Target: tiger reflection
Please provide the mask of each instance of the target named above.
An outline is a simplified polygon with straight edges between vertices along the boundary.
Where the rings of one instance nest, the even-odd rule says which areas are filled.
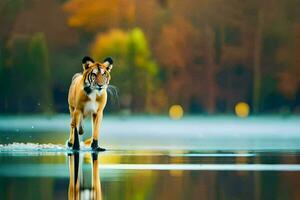
[[[71,200],[87,199],[98,200],[102,200],[102,196],[100,179],[99,170],[98,158],[98,154],[97,152],[93,153],[91,153],[92,161],[91,165],[92,169],[92,183],[91,188],[85,188],[84,191],[80,185],[82,181],[82,171],[81,167],[80,154],[77,152],[75,152],[70,155],[69,156],[69,178],[68,199]]]

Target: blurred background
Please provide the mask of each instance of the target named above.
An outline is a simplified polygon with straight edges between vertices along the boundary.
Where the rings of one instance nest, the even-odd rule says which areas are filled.
[[[105,115],[99,143],[109,150],[99,156],[101,180],[104,199],[200,199],[300,199],[300,157],[300,0],[93,0],[0,0],[0,199],[66,199],[69,185],[70,157],[66,153],[64,146],[69,134],[69,121],[67,97],[72,75],[82,71],[81,60],[87,54],[101,63],[106,56],[114,57],[111,84],[118,88],[119,102],[110,96],[105,112],[112,114]],[[82,193],[87,194],[94,189],[90,183],[92,175],[91,158],[84,156],[83,161],[83,182]],[[85,139],[91,136],[91,123],[87,120],[85,124]],[[123,169],[126,165],[135,169]],[[236,117],[250,117],[246,119]]]
[[[133,0],[25,0],[0,0],[0,113],[68,113],[67,93],[73,74],[82,70],[81,63],[82,56],[89,55],[99,62],[107,56],[112,56],[115,60],[111,84],[117,86],[119,91],[119,104],[107,106],[106,112],[161,114],[168,113],[175,118],[187,114],[236,114],[243,117],[252,114],[300,114],[300,13],[300,0],[269,0],[265,1],[251,0],[242,1],[234,0],[149,0],[145,1]]]

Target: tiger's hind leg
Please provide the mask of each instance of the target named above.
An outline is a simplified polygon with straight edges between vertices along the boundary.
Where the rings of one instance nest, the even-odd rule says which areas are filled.
[[[82,126],[80,126],[79,129],[79,135],[83,135],[84,134],[84,130]]]
[[[78,131],[79,135],[83,135],[84,134],[83,123],[83,117],[81,117],[79,127],[79,133]]]
[[[74,139],[73,150],[80,150],[80,144],[78,132],[76,127],[75,129],[74,132]]]
[[[72,124],[70,128],[69,138],[66,143],[67,147],[70,148],[73,146],[74,141],[74,137],[73,133]],[[70,114],[71,120],[72,123],[73,117],[74,107],[70,106],[69,107]]]

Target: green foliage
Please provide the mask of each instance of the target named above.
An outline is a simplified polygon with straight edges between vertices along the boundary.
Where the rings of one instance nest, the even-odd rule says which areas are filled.
[[[44,112],[49,112],[51,111],[50,107],[52,103],[52,91],[50,75],[49,59],[49,55],[47,46],[45,38],[43,33],[36,33],[31,39],[30,41],[28,50],[29,54],[29,60],[30,64],[29,66],[31,69],[31,73],[36,74],[30,80],[31,84],[36,92],[39,100],[38,105],[40,105],[40,110]]]
[[[8,47],[9,51],[9,55],[6,60],[7,66],[6,68],[1,68],[1,74],[2,76],[1,83],[3,94],[1,101],[4,105],[3,109],[9,112],[47,112],[51,111],[52,95],[49,64],[48,51],[44,34],[40,33],[36,33],[31,38],[23,37],[16,38],[12,41],[10,43]]]
[[[143,110],[147,105],[147,98],[153,89],[152,87],[156,84],[155,78],[158,72],[158,68],[155,62],[152,58],[148,43],[142,30],[138,28],[134,28],[133,30],[127,32],[119,30],[113,30],[107,33],[99,34],[91,47],[91,54],[96,60],[100,60],[108,56],[112,56],[116,62],[115,61],[115,66],[112,72],[112,83],[118,86],[121,92],[121,99],[131,99],[126,103],[133,111]]]

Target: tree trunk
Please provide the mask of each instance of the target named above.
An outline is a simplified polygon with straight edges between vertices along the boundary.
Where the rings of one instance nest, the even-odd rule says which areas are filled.
[[[207,74],[206,79],[207,87],[206,85],[207,91],[207,97],[206,108],[208,113],[210,114],[215,113],[216,109],[216,86],[215,75],[216,71],[215,52],[215,33],[213,29],[210,25],[206,25],[205,28],[205,33],[207,41],[206,46],[206,54],[207,66],[206,70]]]
[[[263,20],[263,13],[261,9],[258,11],[257,20],[257,27],[254,40],[254,51],[253,80],[253,98],[252,102],[253,106],[253,111],[256,115],[259,111],[260,100],[261,90],[261,60],[262,40]]]

